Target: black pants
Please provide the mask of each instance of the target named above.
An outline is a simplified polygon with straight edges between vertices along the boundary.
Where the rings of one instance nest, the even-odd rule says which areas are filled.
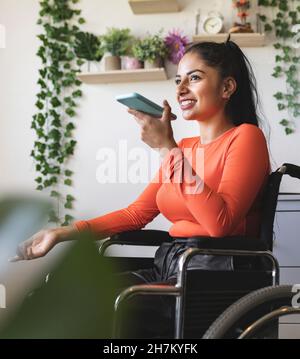
[[[170,296],[144,295],[134,297],[124,311],[124,320],[121,328],[121,336],[132,338],[153,338],[157,337],[168,338],[174,337],[175,298]],[[156,284],[161,283],[174,285],[177,280],[178,261],[181,255],[189,248],[199,246],[196,239],[174,239],[173,243],[167,242],[162,244],[157,250],[155,254],[153,267],[148,269],[143,269],[135,271],[129,271],[116,274],[118,282],[122,284],[120,288],[117,289],[116,296],[124,289],[133,285],[142,284]],[[188,269],[219,270],[233,270],[232,256],[221,257],[206,255],[195,256],[189,263]]]

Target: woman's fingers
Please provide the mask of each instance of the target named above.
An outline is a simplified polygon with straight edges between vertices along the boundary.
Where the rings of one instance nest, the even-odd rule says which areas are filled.
[[[20,261],[25,259],[19,256],[20,255],[16,255],[13,257],[9,258],[9,262],[15,262]]]
[[[145,113],[132,109],[129,108],[127,111],[129,113],[134,116],[134,117],[138,124],[143,125],[144,125],[153,120],[153,119],[157,120],[157,118],[151,116]]]
[[[162,117],[162,121],[170,121],[171,119],[171,108],[167,100],[164,100],[163,104],[164,108],[163,114]]]
[[[27,255],[27,259],[29,260],[34,258],[32,249],[32,245],[29,245],[26,249]]]
[[[145,121],[146,120],[142,119],[138,112],[139,111],[134,110],[129,108],[127,111],[129,114],[133,115],[135,119],[139,125],[143,125]]]
[[[26,242],[22,242],[24,243],[19,244],[17,248],[17,256],[21,259],[19,260],[23,260],[25,259],[26,261],[27,257]]]
[[[19,244],[17,248],[17,252],[16,256],[12,257],[9,261],[14,262],[22,260],[28,260],[33,258],[32,247],[33,242],[33,238],[27,240],[22,243]]]

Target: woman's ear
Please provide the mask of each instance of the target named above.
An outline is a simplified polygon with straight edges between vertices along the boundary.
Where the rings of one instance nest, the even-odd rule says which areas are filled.
[[[227,77],[223,82],[223,91],[222,95],[223,99],[227,99],[229,100],[230,98],[236,90],[237,86],[235,79],[232,77]]]

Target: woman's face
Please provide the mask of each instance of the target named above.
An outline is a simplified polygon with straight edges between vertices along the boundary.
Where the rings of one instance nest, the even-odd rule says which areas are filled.
[[[203,60],[196,54],[192,53],[187,53],[181,60],[178,66],[178,72],[175,79],[176,87],[177,100],[181,108],[184,120],[194,120],[203,121],[211,118],[224,109],[226,101],[226,94],[223,93],[223,82],[220,78],[218,71],[215,68],[207,66]]]

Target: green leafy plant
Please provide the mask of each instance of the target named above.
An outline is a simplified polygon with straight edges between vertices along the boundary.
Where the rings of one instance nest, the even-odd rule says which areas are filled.
[[[159,33],[152,36],[150,35],[144,39],[140,40],[134,45],[133,46],[132,51],[134,56],[141,61],[145,61],[154,62],[157,58],[161,58],[161,59],[165,58],[168,52],[168,50],[163,38],[160,33]]]
[[[287,111],[288,117],[280,120],[280,123],[284,128],[286,135],[293,133],[296,127],[295,120],[300,117],[300,104],[299,97],[300,93],[299,70],[300,59],[299,56],[299,46],[295,46],[295,34],[292,30],[293,26],[300,23],[300,0],[259,0],[258,5],[266,11],[260,12],[259,17],[264,27],[265,32],[269,33],[272,32],[276,35],[276,41],[273,46],[277,51],[275,59],[276,64],[272,76],[276,78],[285,77],[286,87],[286,92],[278,91],[273,95],[278,102],[277,107],[279,111]],[[273,11],[268,11],[269,7]],[[270,17],[269,13],[273,14]]]
[[[101,47],[101,43],[99,38],[93,34],[92,33],[84,32],[78,32],[75,37],[75,43],[74,50],[77,57],[88,61],[99,61],[102,59],[103,55],[103,50]]]
[[[76,143],[72,136],[75,128],[74,119],[76,115],[77,101],[82,95],[82,91],[78,88],[82,83],[75,77],[83,63],[82,59],[77,59],[74,51],[75,41],[79,31],[78,24],[84,23],[84,19],[80,17],[81,11],[71,7],[79,0],[41,0],[39,18],[37,23],[43,27],[43,33],[37,36],[41,42],[37,55],[41,61],[41,67],[39,71],[39,78],[37,82],[40,88],[37,97],[36,105],[37,111],[34,115],[31,126],[35,131],[37,135],[31,155],[35,162],[37,190],[48,192],[50,196],[57,200],[57,209],[52,211],[49,220],[67,226],[73,218],[69,213],[65,213],[66,209],[72,209],[75,198],[70,194],[64,195],[60,192],[66,192],[64,187],[72,186],[72,171],[66,167],[69,158],[73,155]]]
[[[109,53],[113,56],[123,56],[127,54],[131,46],[133,40],[133,36],[130,33],[130,29],[126,28],[124,29],[120,29],[112,27],[107,30],[106,34],[102,35],[101,39],[103,42],[103,50]]]

